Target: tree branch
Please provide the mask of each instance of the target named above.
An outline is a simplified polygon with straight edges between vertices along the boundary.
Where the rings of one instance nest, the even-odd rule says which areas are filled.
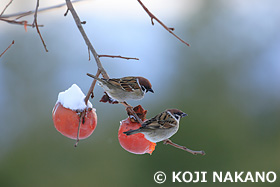
[[[39,27],[41,27],[44,25],[38,25],[37,20],[38,11],[39,12],[44,11],[65,6],[65,4],[61,4],[54,6],[49,7],[41,9],[37,9],[39,8],[39,0],[37,0],[35,11],[31,11],[18,13],[15,14],[3,15],[5,11],[13,1],[14,0],[10,0],[8,4],[7,4],[2,12],[1,11],[0,17],[0,21],[3,21],[9,23],[23,25],[26,31],[27,26],[32,26],[33,28],[36,27],[37,32],[42,42],[46,52],[48,52],[46,45],[40,32]],[[34,19],[33,24],[28,24],[28,22],[24,20],[25,21],[16,21],[16,20],[28,15],[33,14],[34,12]],[[7,19],[13,17],[17,17],[13,20]],[[73,2],[77,2],[82,0],[76,0]]]
[[[87,105],[90,95],[92,99],[94,96],[93,91],[97,81],[96,79],[93,79],[93,81],[89,90],[85,98],[85,104]],[[99,76],[101,72],[99,69],[98,70],[95,76],[98,77],[99,77]]]
[[[7,18],[18,17],[15,19],[18,19],[25,16],[31,15],[35,13],[35,10],[31,10],[31,11],[24,12],[20,12],[12,14],[4,15],[0,14],[0,17],[3,18]],[[39,9],[38,10],[37,12],[41,12],[46,11],[53,9],[60,8],[67,5],[64,4],[66,3],[63,3],[53,6],[48,7]],[[74,3],[79,2],[84,0],[73,0],[72,3]]]
[[[48,52],[46,45],[40,32],[37,22],[37,14],[39,6],[39,0],[37,0],[36,8],[35,11],[34,16],[34,20],[32,26],[33,28],[36,27],[37,32],[39,35],[41,40],[46,52]]]
[[[185,147],[186,146],[182,146],[174,143],[169,139],[167,139],[162,142],[167,145],[168,145],[168,144],[179,149],[181,149],[190,153],[194,155],[201,154],[201,155],[205,155],[205,152],[203,151],[194,151]]]
[[[34,20],[32,26],[33,27],[35,27],[37,24],[37,14],[39,6],[39,0],[37,0],[36,6],[34,14]]]
[[[5,51],[1,53],[0,57],[1,59],[2,55],[4,55],[9,48],[14,44],[14,39],[11,44],[4,50]]]
[[[27,21],[23,21],[9,20],[5,18],[1,18],[0,16],[0,20],[8,23],[13,24],[24,25],[26,27],[27,26],[31,26],[32,28],[32,24],[28,24]],[[43,25],[38,25],[38,27],[43,27]]]
[[[187,46],[191,46],[190,45],[175,34],[173,32],[174,28],[170,28],[168,27],[162,22],[154,15],[149,11],[147,7],[143,4],[141,0],[137,0],[139,3],[143,8],[149,16],[150,16],[152,25],[154,25],[153,19],[154,19],[163,27],[170,33],[183,43],[187,45]]]
[[[139,60],[139,58],[129,57],[124,57],[119,55],[115,56],[117,55],[97,55],[100,57],[106,57],[115,58],[119,58],[128,60],[132,59],[135,60]]]
[[[21,21],[16,21],[21,18],[32,14],[35,13],[37,17],[37,13],[40,12],[41,12],[53,9],[63,7],[61,6],[65,6],[65,3],[54,6],[49,7],[40,9],[37,8],[35,10],[24,12],[15,13],[13,14],[3,15],[5,11],[9,6],[12,2],[14,0],[11,0],[6,6],[0,15],[0,21],[2,21],[13,24],[24,25],[25,29],[25,31],[27,26],[31,26],[34,27],[34,21],[33,24],[30,24],[26,21],[25,20]],[[72,2],[75,3],[83,0],[76,0]],[[39,25],[37,24],[38,27],[43,27],[43,25]],[[14,17],[16,17],[16,18],[12,20],[10,19]],[[37,0],[37,5],[36,7],[39,5]],[[42,36],[40,36],[40,37],[42,41]],[[36,29],[38,30],[37,26]],[[36,14],[36,10],[37,12]],[[34,17],[35,18],[35,14]],[[37,18],[36,19],[37,22]],[[35,19],[33,20],[35,21]]]
[[[10,0],[10,1],[5,7],[2,12],[1,11],[0,17],[3,15],[6,10],[10,5],[13,1],[14,0]]]
[[[94,57],[97,65],[102,75],[105,79],[109,79],[109,77],[107,73],[103,67],[101,63],[97,53],[89,40],[83,28],[80,20],[70,0],[66,0],[66,4],[68,9],[71,13],[78,28],[84,39],[86,44],[90,50]]]

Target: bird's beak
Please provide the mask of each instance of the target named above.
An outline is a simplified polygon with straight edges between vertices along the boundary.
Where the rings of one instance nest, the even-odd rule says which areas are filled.
[[[150,92],[154,93],[154,91],[150,88],[151,89],[147,89],[146,92],[150,91]]]
[[[181,117],[184,117],[189,115],[185,113],[182,113]]]

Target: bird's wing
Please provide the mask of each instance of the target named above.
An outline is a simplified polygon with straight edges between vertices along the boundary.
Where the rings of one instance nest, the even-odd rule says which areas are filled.
[[[139,89],[140,89],[140,87],[138,81],[136,77],[125,77],[121,79],[121,83],[120,81],[122,87],[127,91],[133,91]]]
[[[171,114],[165,111],[152,118],[148,120],[143,123],[141,128],[154,129],[167,129],[176,126],[177,122],[171,115]]]
[[[124,78],[116,79],[110,79],[110,83],[114,86],[125,91],[130,92],[131,92],[137,89],[140,89],[140,87],[136,78],[134,77],[122,77]]]

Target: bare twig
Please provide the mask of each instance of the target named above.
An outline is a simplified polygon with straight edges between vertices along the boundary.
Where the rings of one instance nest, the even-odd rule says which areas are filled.
[[[64,16],[68,16],[67,15],[69,11],[68,7],[66,11],[64,14]]]
[[[1,18],[0,16],[0,21],[3,21],[11,24],[15,24],[27,26],[31,26],[32,28],[32,24],[27,23],[27,21],[22,21],[10,20],[5,18]],[[38,27],[43,27],[43,25],[38,25]]]
[[[34,14],[34,20],[32,26],[33,27],[35,27],[37,24],[37,14],[39,6],[39,0],[37,0],[37,2]]]
[[[165,139],[163,143],[167,145],[168,145],[168,144],[173,146],[179,149],[181,149],[190,153],[194,155],[198,154],[205,155],[205,152],[203,151],[194,151],[185,147],[186,146],[182,146],[174,143],[169,139]]]
[[[152,25],[154,25],[153,19],[154,19],[161,25],[170,33],[178,39],[183,43],[187,45],[187,46],[191,46],[190,45],[175,34],[173,32],[174,28],[170,28],[168,27],[162,22],[154,15],[149,11],[147,7],[143,4],[141,0],[137,0],[139,3],[143,8],[149,16],[150,16]]]
[[[0,56],[1,58],[3,54],[4,55],[9,48],[14,44],[14,39],[11,44],[5,49],[3,53],[2,52]]]
[[[8,23],[15,24],[24,25],[26,31],[27,26],[37,27],[36,28],[44,47],[47,53],[48,51],[46,45],[40,32],[39,27],[41,27],[44,25],[38,25],[37,20],[37,16],[38,12],[40,12],[56,8],[59,8],[66,5],[64,4],[66,3],[41,9],[37,9],[39,8],[39,0],[37,0],[35,11],[31,11],[15,13],[16,14],[3,15],[5,11],[12,2],[14,0],[10,0],[10,2],[9,2],[1,13],[0,16],[0,21],[3,21]],[[30,24],[26,21],[15,21],[25,16],[27,16],[33,14],[34,12],[34,19],[33,24]],[[72,2],[74,3],[75,2],[83,1],[81,0],[76,0]],[[11,20],[12,17],[17,17],[13,20]]]
[[[30,11],[24,12],[20,12],[12,14],[4,15],[0,15],[1,18],[7,18],[18,17],[15,19],[20,19],[18,18],[26,16],[31,15],[36,12],[33,10]],[[41,12],[46,11],[53,9],[60,8],[66,5],[64,4],[66,3],[63,3],[53,6],[48,7],[39,9],[37,12]],[[74,3],[79,2],[84,0],[73,0],[72,3]]]
[[[89,90],[85,98],[85,104],[87,105],[90,95],[93,99],[94,94],[93,93],[94,88],[96,84],[96,79],[93,79],[93,81]],[[98,70],[95,76],[98,77],[99,77],[100,73],[101,73],[99,69]]]
[[[30,12],[33,12],[31,11],[29,11],[24,14],[20,15],[13,20],[17,20],[28,15],[29,15]]]
[[[37,0],[37,3],[34,15],[34,20],[32,26],[32,27],[36,27],[37,32],[39,35],[41,40],[46,52],[48,52],[46,45],[40,32],[37,22],[37,14],[39,6],[39,0]]]
[[[115,56],[117,55],[97,55],[100,57],[106,57],[115,58],[119,58],[128,60],[132,59],[135,60],[139,60],[139,58],[129,57],[124,57],[119,55]]]
[[[0,16],[1,17],[4,13],[8,7],[9,7],[13,0],[10,0],[9,2],[5,7],[1,13]]]

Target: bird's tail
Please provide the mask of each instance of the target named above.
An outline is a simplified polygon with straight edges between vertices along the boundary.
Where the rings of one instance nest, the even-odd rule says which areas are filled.
[[[124,132],[122,132],[128,136],[134,134],[139,133],[139,129],[135,129],[137,130],[131,130]]]
[[[94,75],[87,73],[88,76],[93,78],[97,80],[98,80],[98,81],[103,83],[105,81],[100,78]]]

